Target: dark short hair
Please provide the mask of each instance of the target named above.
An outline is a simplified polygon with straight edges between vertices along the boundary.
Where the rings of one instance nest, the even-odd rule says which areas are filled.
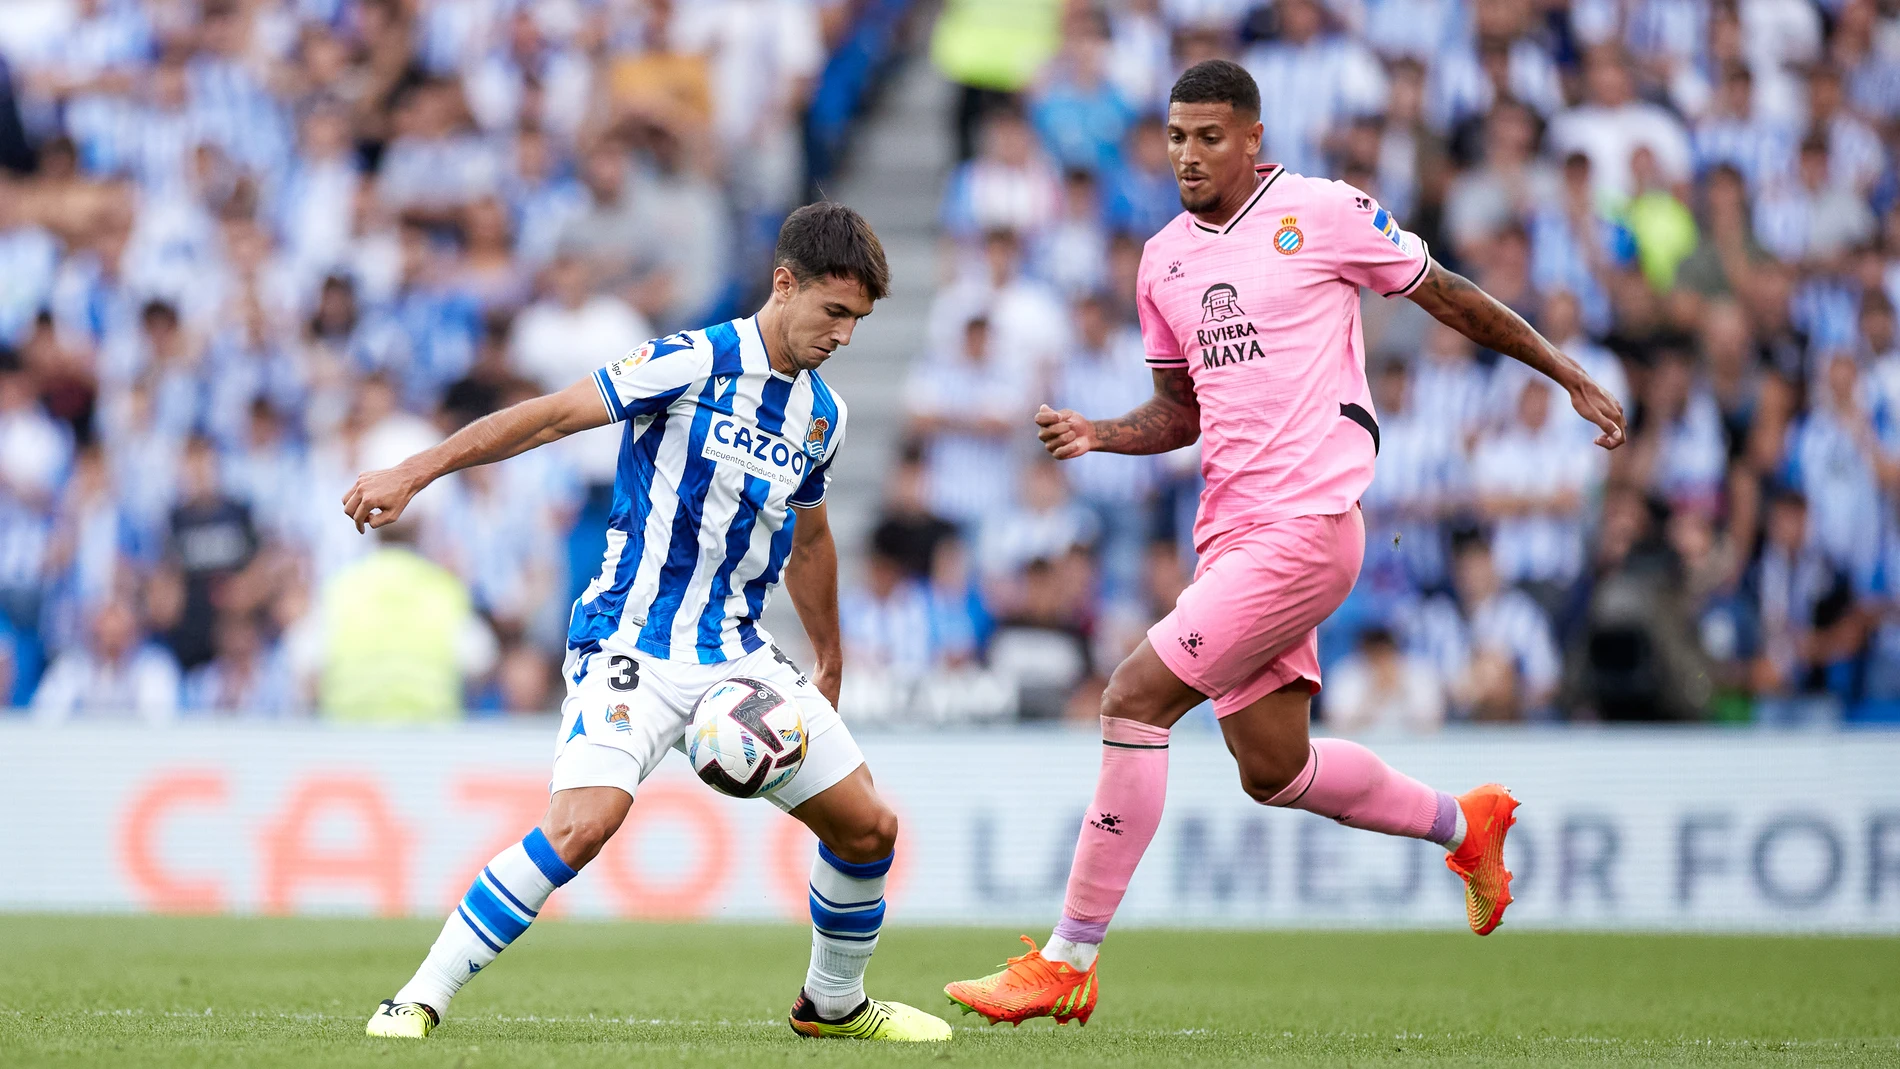
[[[888,294],[889,269],[883,247],[866,220],[848,206],[832,201],[818,201],[791,212],[780,229],[775,250],[775,265],[787,268],[802,286],[826,275],[853,280],[862,285],[874,302]]]
[[[1223,59],[1209,59],[1193,65],[1176,80],[1170,95],[1170,103],[1198,104],[1205,103],[1227,103],[1238,113],[1258,117],[1261,109],[1261,99],[1255,79],[1239,64]]]

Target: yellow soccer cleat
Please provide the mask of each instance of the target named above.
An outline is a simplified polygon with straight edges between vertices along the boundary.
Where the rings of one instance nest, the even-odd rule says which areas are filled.
[[[809,997],[802,990],[789,1015],[789,1024],[794,1031],[804,1037],[872,1040],[898,1042],[941,1042],[952,1038],[950,1025],[940,1018],[905,1004],[867,999],[856,1010],[837,1021],[827,1021],[819,1017]]]
[[[1043,957],[1032,938],[1026,935],[1020,937],[1030,948],[1027,954],[1008,959],[1003,971],[975,980],[953,982],[945,987],[946,996],[966,1012],[976,1012],[993,1024],[1007,1021],[1015,1025],[1037,1017],[1053,1017],[1059,1026],[1073,1019],[1085,1025],[1095,1008],[1099,991],[1095,965],[1082,972],[1063,962],[1053,962]]]
[[[397,1003],[385,998],[367,1023],[366,1034],[371,1037],[425,1039],[439,1023],[439,1016],[430,1006],[413,1002]]]
[[[1447,867],[1465,880],[1468,921],[1472,930],[1480,936],[1491,934],[1501,923],[1506,909],[1514,901],[1509,888],[1514,875],[1503,865],[1503,853],[1506,835],[1515,822],[1514,813],[1519,804],[1506,788],[1496,784],[1485,784],[1459,797],[1458,802],[1466,819],[1466,835],[1458,849],[1446,857]]]

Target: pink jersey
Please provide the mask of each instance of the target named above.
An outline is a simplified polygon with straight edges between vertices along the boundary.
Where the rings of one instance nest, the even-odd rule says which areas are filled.
[[[1137,301],[1148,362],[1153,368],[1188,368],[1201,406],[1203,492],[1195,532],[1197,547],[1238,526],[1306,515],[1334,515],[1350,510],[1372,479],[1378,431],[1366,378],[1359,306],[1361,285],[1390,298],[1409,293],[1423,280],[1430,262],[1424,242],[1401,228],[1371,197],[1344,183],[1301,176],[1269,163],[1257,169],[1263,180],[1241,210],[1223,228],[1212,228],[1183,212],[1146,243],[1138,278]]]

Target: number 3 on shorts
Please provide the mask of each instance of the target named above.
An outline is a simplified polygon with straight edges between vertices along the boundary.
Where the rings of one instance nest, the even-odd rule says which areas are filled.
[[[610,687],[617,691],[631,691],[637,689],[639,682],[639,664],[634,658],[624,655],[613,655],[610,659],[609,666],[612,673],[607,680]]]

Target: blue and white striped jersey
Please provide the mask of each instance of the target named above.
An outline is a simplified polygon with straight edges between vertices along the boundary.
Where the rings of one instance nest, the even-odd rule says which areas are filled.
[[[568,646],[586,653],[610,642],[670,660],[716,663],[756,651],[767,643],[757,625],[791,550],[795,507],[812,507],[823,501],[831,465],[844,435],[846,407],[813,370],[789,377],[772,370],[756,321],[748,318],[656,339],[595,373],[595,381],[614,421],[625,421],[603,567],[574,606]]]

